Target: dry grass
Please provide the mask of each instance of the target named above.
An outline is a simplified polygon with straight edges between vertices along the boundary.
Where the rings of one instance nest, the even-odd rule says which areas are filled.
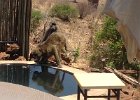
[[[59,33],[64,35],[67,38],[69,50],[72,51],[76,50],[77,47],[79,47],[80,51],[80,56],[77,63],[81,63],[81,64],[85,63],[88,64],[88,61],[90,57],[91,53],[91,42],[92,28],[92,24],[96,13],[92,14],[89,15],[89,14],[82,19],[73,19],[69,22],[64,22],[59,19],[55,18],[51,18],[47,16],[46,19],[43,20],[41,25],[38,28],[35,34],[32,34],[31,38],[30,36],[30,44],[33,48],[34,46],[33,40],[39,40],[40,37],[43,32],[43,30],[45,22],[47,22],[49,26],[49,22],[54,19],[58,27],[58,31]],[[67,0],[33,0],[33,9],[37,9],[42,11],[46,16],[49,10],[55,3],[59,3],[63,1],[63,2],[67,2],[69,1]],[[82,2],[85,2],[87,5],[87,0],[77,0],[78,3],[69,2],[71,4],[75,6],[78,6],[76,5]],[[87,13],[87,10],[93,10],[90,8],[84,8],[86,13]],[[84,6],[83,4],[82,6]]]

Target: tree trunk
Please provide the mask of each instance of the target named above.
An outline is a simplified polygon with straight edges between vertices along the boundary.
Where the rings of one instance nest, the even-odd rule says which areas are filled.
[[[139,78],[138,76],[138,82],[140,83],[140,70],[139,72],[139,76],[138,74]],[[138,87],[139,91],[140,89],[140,84],[139,83]]]
[[[130,77],[116,70],[116,69],[104,67],[106,68],[104,69],[110,72],[115,73],[115,74],[126,82],[136,87],[140,85],[140,83],[134,79],[133,79]]]
[[[77,3],[77,1],[75,0],[72,2]]]

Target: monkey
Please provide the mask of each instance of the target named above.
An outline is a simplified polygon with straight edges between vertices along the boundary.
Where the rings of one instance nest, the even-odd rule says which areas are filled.
[[[50,26],[47,30],[46,32],[46,22],[44,26],[44,30],[43,39],[40,41],[42,42],[46,40],[52,33],[57,31],[57,27],[55,22],[51,22],[50,25]]]
[[[67,50],[66,38],[62,35],[58,33],[54,32],[54,33],[50,35],[47,39],[47,40],[44,41],[38,44],[34,50],[33,49],[30,55],[30,59],[33,58],[34,60],[35,61],[41,63],[43,63],[48,62],[48,58],[52,56],[53,55],[55,56],[56,62],[58,66],[58,67],[62,67],[61,62],[61,53],[64,53],[65,54]]]
[[[46,32],[46,24],[45,22],[44,29],[44,33],[43,38],[39,44],[34,49],[30,54],[30,61],[33,58],[35,62],[41,63],[42,64],[47,63],[48,65],[51,64],[54,66],[55,65],[59,67],[62,67],[61,63],[62,59],[64,59],[62,60],[66,63],[64,64],[69,64],[70,62],[70,58],[69,60],[66,53],[67,51],[67,42],[65,37],[61,34],[57,32],[55,31],[57,31],[57,27],[55,22],[51,22],[51,23],[48,29],[47,30]],[[54,61],[50,63],[49,64],[50,59],[48,59],[52,57],[53,56],[55,57],[55,61]],[[42,70],[46,68],[42,67]],[[55,62],[56,62],[57,63],[53,63]]]

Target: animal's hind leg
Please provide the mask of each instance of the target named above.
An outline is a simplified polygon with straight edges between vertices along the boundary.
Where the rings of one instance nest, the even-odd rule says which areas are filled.
[[[53,46],[53,51],[56,59],[57,65],[58,63],[58,67],[62,67],[61,63],[61,59],[60,54],[57,49],[56,46]]]

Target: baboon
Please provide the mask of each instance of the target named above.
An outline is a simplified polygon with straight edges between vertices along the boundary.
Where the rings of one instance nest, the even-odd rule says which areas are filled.
[[[37,46],[31,53],[30,56],[30,58],[32,58],[37,62],[42,63],[46,63],[48,62],[48,58],[52,56],[53,55],[55,56],[56,62],[58,65],[58,67],[62,67],[61,64],[61,54],[63,53],[65,54],[67,50],[66,38],[62,35],[61,35],[58,33],[54,33],[50,35],[47,39],[47,40],[44,41],[38,45]]]
[[[43,37],[41,41],[36,47],[35,49],[34,47],[34,51],[33,49],[30,55],[30,61],[33,57],[34,61],[35,61],[42,64],[47,63],[49,65],[55,66],[62,67],[61,62],[61,58],[63,59],[63,63],[64,61],[66,65],[70,64],[70,60],[66,53],[67,51],[67,45],[66,38],[61,34],[57,32],[55,31],[57,31],[57,27],[55,22],[51,22],[51,23],[49,27],[49,29],[48,27],[46,32],[46,24],[45,22],[44,28],[44,32]],[[50,61],[50,58],[54,58],[55,58],[55,62],[54,59],[53,60],[52,62],[48,62]],[[42,70],[46,68],[42,67]]]
[[[47,21],[44,26],[44,32],[41,42],[45,41],[45,39],[46,41],[49,36],[50,35],[54,32],[58,31],[57,30],[57,27],[55,22],[51,22],[50,25],[50,26],[46,31],[46,27]]]
[[[44,32],[43,37],[41,41],[31,53],[30,55],[30,59],[32,59],[33,57],[34,61],[35,61],[39,63],[44,63],[42,64],[47,63],[47,65],[49,61],[47,60],[52,56],[54,56],[56,61],[56,65],[59,67],[63,67],[61,65],[61,57],[62,59],[61,55],[62,53],[65,57],[66,55],[67,47],[66,38],[62,35],[56,32],[57,30],[56,23],[54,22],[52,22],[46,32],[46,27],[44,24]]]

